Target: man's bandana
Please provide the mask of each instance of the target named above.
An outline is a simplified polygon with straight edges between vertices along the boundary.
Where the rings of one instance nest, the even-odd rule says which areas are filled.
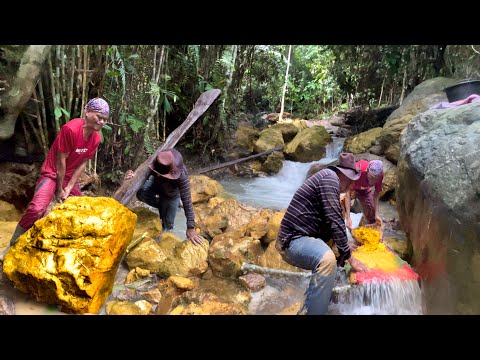
[[[85,112],[88,110],[94,112],[98,112],[106,116],[107,118],[109,115],[109,107],[108,103],[104,100],[100,98],[94,98],[89,101],[85,107]]]
[[[368,166],[368,171],[372,176],[376,178],[380,177],[383,171],[383,165],[382,161],[378,160],[371,160]]]

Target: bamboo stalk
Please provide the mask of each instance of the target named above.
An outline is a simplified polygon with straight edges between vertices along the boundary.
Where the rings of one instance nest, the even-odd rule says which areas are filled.
[[[30,142],[31,143],[29,135],[26,128],[25,123],[23,120],[24,115],[23,117],[22,115],[22,122],[21,120],[23,130],[24,132],[25,143],[27,148],[27,153],[31,152],[29,150],[30,145],[29,147]]]
[[[404,96],[406,85],[407,70],[407,66],[405,64],[404,71],[402,82],[402,89],[399,104],[400,105],[402,104]]]
[[[141,236],[134,240],[130,242],[128,246],[127,247],[126,252],[127,254],[148,235],[148,232],[144,232]]]
[[[44,132],[46,151],[45,155],[47,155],[48,151],[49,143],[48,129],[47,124],[47,118],[46,114],[45,101],[43,93],[43,83],[40,76],[38,87],[40,98],[42,117],[42,128]]]
[[[88,45],[84,45],[83,50],[83,69],[84,69],[83,73],[82,82],[82,86],[81,113],[81,117],[85,117],[84,110],[86,92],[86,71],[85,71],[87,67],[87,51]]]
[[[64,107],[63,102],[63,94],[60,76],[60,45],[55,46],[55,78],[56,94],[58,95],[57,100],[57,106],[60,107]],[[59,119],[59,123],[60,127],[64,124],[62,120],[63,114],[63,112]]]
[[[98,147],[95,153],[94,161],[94,165],[93,174],[97,175],[96,174],[97,163]]]
[[[69,86],[67,102],[67,110],[70,114],[70,117],[74,116],[73,115],[72,109],[73,95],[73,90],[75,71],[75,46],[71,46],[71,59],[70,64],[71,68],[69,82]]]
[[[42,144],[41,139],[39,133],[35,127],[32,120],[31,121],[30,117],[34,117],[36,118],[37,116],[29,114],[25,114],[30,116],[26,116],[27,121],[31,127],[34,133],[36,139],[41,146]]]
[[[59,72],[58,75],[59,90],[60,96],[60,101],[61,107],[65,109],[66,108],[65,99],[65,76],[64,65],[65,67],[63,52],[64,54],[64,46],[60,45],[58,46],[57,47],[57,68]],[[64,116],[66,115],[61,115]]]
[[[81,94],[80,89],[81,75],[77,75],[75,85],[76,91],[76,95],[74,109],[74,114],[78,108],[78,105],[80,101],[80,98]],[[81,49],[79,45],[77,45],[77,68],[81,68]],[[82,117],[81,110],[80,111],[79,116]]]
[[[67,61],[65,58],[65,45],[61,45],[60,48],[60,61],[61,65],[60,70],[61,70],[60,74],[61,78],[60,83],[62,92],[61,101],[63,110],[64,108],[67,112],[71,111],[68,108],[67,104],[68,98],[68,85],[66,77],[66,69]],[[68,115],[64,114],[63,113],[64,123],[65,123],[69,121]]]
[[[381,91],[378,102],[377,107],[379,107],[381,103],[383,92],[386,78],[386,74],[383,79],[383,81],[381,87]]]
[[[46,140],[44,131],[43,127],[42,118],[40,114],[40,111],[37,99],[36,89],[34,89],[33,94],[34,99],[36,100],[35,103],[36,112],[37,118],[37,123],[39,128],[40,136],[41,141],[40,144],[43,150],[45,156],[47,156],[48,152],[46,145]],[[40,84],[37,85],[40,87]]]
[[[51,58],[51,54],[48,57],[48,67],[50,78],[50,83],[52,95],[53,103],[53,114],[56,107],[56,100],[55,85],[54,76]],[[58,134],[60,130],[60,127],[58,119],[57,120],[55,116],[55,126],[56,134]]]

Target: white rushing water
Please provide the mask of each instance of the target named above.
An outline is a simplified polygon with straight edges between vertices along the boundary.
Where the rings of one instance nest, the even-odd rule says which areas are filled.
[[[371,315],[420,315],[423,313],[422,304],[422,293],[418,281],[414,280],[395,280],[397,279],[386,282],[375,282],[352,286],[351,290],[338,295],[337,303],[331,304],[329,309],[332,314]]]
[[[338,138],[334,137],[332,142],[326,146],[326,157],[320,160],[307,163],[296,162],[287,160],[283,160],[283,166],[279,173],[273,176],[263,177],[259,177],[251,179],[244,179],[240,178],[230,179],[221,183],[225,190],[235,195],[238,201],[251,206],[281,210],[287,208],[295,192],[302,184],[311,165],[316,164],[328,164],[337,159],[343,147],[345,138]]]

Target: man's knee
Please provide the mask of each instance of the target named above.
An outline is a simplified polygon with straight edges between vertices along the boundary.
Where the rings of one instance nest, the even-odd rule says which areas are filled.
[[[316,268],[315,273],[323,275],[329,275],[333,273],[336,269],[336,258],[332,250],[328,250],[323,256]]]
[[[138,200],[143,201],[144,190],[143,187],[139,187],[141,188],[136,192],[136,196]]]
[[[32,212],[38,216],[39,218],[43,217],[48,207],[49,203],[32,203],[30,208],[31,212]]]

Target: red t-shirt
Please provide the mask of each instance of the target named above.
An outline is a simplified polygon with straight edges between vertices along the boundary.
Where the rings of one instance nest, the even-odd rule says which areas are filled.
[[[58,151],[69,154],[66,160],[65,180],[70,179],[74,172],[85,159],[92,159],[101,140],[101,136],[99,132],[93,132],[86,141],[83,136],[84,118],[75,118],[64,124],[49,150],[47,157],[42,166],[41,171],[41,176],[45,176],[56,180],[56,159]]]
[[[361,174],[360,178],[356,181],[354,183],[352,187],[352,190],[365,190],[372,186],[368,185],[367,170],[369,163],[370,162],[365,160],[361,160],[357,162],[356,163],[356,167],[361,170]],[[374,185],[375,187],[375,192],[379,194],[382,190],[382,184],[384,175],[383,171],[381,176]]]

